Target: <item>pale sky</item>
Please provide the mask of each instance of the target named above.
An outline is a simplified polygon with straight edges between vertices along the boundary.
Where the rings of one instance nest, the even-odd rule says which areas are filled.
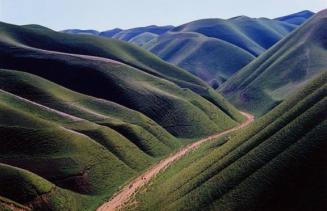
[[[228,18],[240,15],[244,15],[252,17],[264,17],[273,18],[304,10],[310,10],[314,12],[327,8],[327,0],[0,0],[0,21],[19,25],[28,24],[39,24],[57,30],[72,28],[104,30],[119,27],[123,29],[141,26],[154,25],[178,25],[192,21],[205,18]]]

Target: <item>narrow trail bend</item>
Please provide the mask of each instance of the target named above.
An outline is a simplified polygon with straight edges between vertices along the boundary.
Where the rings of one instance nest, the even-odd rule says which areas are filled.
[[[165,169],[174,162],[178,160],[184,156],[189,152],[197,148],[205,142],[218,138],[222,136],[240,129],[250,124],[254,120],[254,116],[244,112],[240,112],[246,117],[246,121],[239,125],[226,131],[215,134],[199,140],[182,148],[174,154],[173,154],[156,164],[126,185],[107,202],[101,205],[96,211],[114,211],[123,208],[123,205],[130,200],[133,195],[138,189],[146,184],[161,171]]]

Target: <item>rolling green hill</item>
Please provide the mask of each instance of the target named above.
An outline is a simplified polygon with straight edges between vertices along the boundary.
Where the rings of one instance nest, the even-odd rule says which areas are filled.
[[[221,19],[217,18],[196,20],[176,27],[170,26],[163,27],[153,26],[134,28],[126,30],[115,29],[109,30],[107,34],[103,34],[89,30],[65,30],[64,32],[80,34],[86,33],[123,40],[142,47],[150,51],[169,63],[176,65],[192,73],[208,83],[215,89],[221,85],[233,74],[249,63],[310,18],[314,13],[310,11],[302,11],[297,13],[274,19],[264,18],[253,18],[245,16],[239,16],[228,19]]]
[[[244,16],[240,16],[229,19],[204,19],[195,21],[181,25],[170,30],[164,34],[150,40],[143,47],[157,55],[164,60],[185,69],[209,83],[214,89],[219,86],[232,75],[249,63],[284,37],[298,26],[286,22],[265,18],[252,18]]]
[[[327,37],[325,32],[327,29],[327,9],[318,13],[312,18],[294,32],[260,56],[233,76],[219,88],[220,92],[240,108],[249,111],[258,115],[262,115],[296,91],[318,74],[326,70],[327,64],[327,45],[326,41]]]
[[[55,32],[39,25],[18,26],[0,23],[0,133],[1,137],[0,162],[0,207],[17,206],[23,209],[44,210],[93,210],[104,200],[117,191],[119,187],[155,162],[192,140],[236,126],[243,120],[242,115],[220,95],[203,82],[182,69],[178,68],[139,48],[124,42],[85,35],[74,35]]]
[[[208,37],[199,33],[191,32],[180,32],[178,33],[167,33],[151,41],[144,45],[144,48],[148,49],[158,55],[166,61],[184,68],[193,74],[208,82],[213,88],[217,88],[221,84],[237,71],[252,61],[256,57],[248,52],[228,42],[218,39]]]
[[[136,195],[137,202],[129,206],[133,210],[273,210],[326,210],[327,205],[325,200],[327,196],[326,177],[327,147],[326,143],[327,127],[326,114],[327,100],[327,73],[323,72],[298,92],[290,97],[270,112],[257,120],[249,126],[226,137],[205,144],[195,152],[191,153],[175,163],[166,170],[157,176],[151,184],[147,186]]]
[[[84,197],[77,194],[96,195],[100,198],[114,193],[120,185],[139,171],[143,170],[160,157],[178,147],[180,143],[171,135],[152,120],[139,113],[113,103],[73,92],[43,79],[26,73],[9,70],[0,70],[1,85],[0,98],[0,134],[5,138],[1,140],[2,146],[0,156],[0,162],[32,172],[46,181],[55,184],[56,190],[64,188],[75,192],[66,192],[67,197],[76,198],[76,206],[84,207],[79,200]],[[26,197],[30,184],[26,182],[26,191],[24,186],[13,188],[14,194],[5,189],[8,184],[7,180],[1,180],[0,195],[24,204],[36,206],[37,200],[31,196],[27,199],[21,201],[17,196]],[[45,200],[39,205],[43,210],[47,206],[54,210],[60,210],[56,205],[47,205]],[[70,203],[63,201],[57,205],[73,207],[74,203]],[[63,200],[61,195],[54,194],[54,200]],[[33,194],[40,195],[40,191]],[[88,200],[92,202],[97,200]]]
[[[104,58],[115,60],[113,61],[106,60],[106,63],[114,63],[118,62],[123,64],[123,66],[131,70],[133,68],[141,71],[133,71],[149,77],[154,76],[158,78],[168,80],[183,88],[187,88],[200,95],[223,110],[236,120],[241,121],[243,118],[232,105],[223,100],[221,96],[214,91],[204,82],[186,71],[168,63],[139,47],[113,39],[108,39],[85,35],[73,35],[56,32],[41,26],[32,25],[21,27],[3,23],[0,25],[1,41],[0,46],[3,50],[1,51],[3,60],[2,67],[11,67],[8,69],[14,69],[21,64],[15,60],[14,65],[11,64],[13,59],[12,57],[19,49],[31,52],[46,53],[45,57],[49,56],[54,56],[51,52],[39,51],[44,50],[60,52],[61,59],[65,53],[72,54],[80,54],[94,56],[98,58],[89,58],[92,60],[104,60],[100,58]],[[28,64],[24,63],[24,68],[27,68]],[[88,64],[84,57],[84,62]],[[10,58],[6,59],[7,55]],[[18,60],[18,58],[13,58]]]
[[[205,83],[187,72],[181,69],[167,63],[150,53],[133,45],[114,39],[109,39],[87,35],[74,35],[65,33],[57,32],[41,26],[35,25],[17,26],[4,23],[0,24],[1,39],[3,42],[13,46],[18,45],[40,49],[54,51],[58,51],[64,53],[80,54],[106,58],[114,60],[139,69],[153,75],[173,80],[200,86],[205,86]]]

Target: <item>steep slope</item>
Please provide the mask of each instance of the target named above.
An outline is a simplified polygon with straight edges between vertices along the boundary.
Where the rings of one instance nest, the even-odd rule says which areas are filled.
[[[231,126],[235,123],[231,116],[225,115],[223,111],[218,111],[213,104],[195,94],[191,91],[186,89],[184,90],[172,83],[129,66],[110,60],[92,57],[71,55],[59,52],[49,51],[23,46],[16,42],[7,42],[6,45],[13,45],[14,49],[6,46],[1,53],[4,59],[1,66],[13,69],[21,69],[48,79],[74,90],[86,94],[116,102],[127,107],[141,112],[145,114],[156,121],[170,132],[179,137],[195,137],[199,135],[206,135],[211,133],[215,130],[223,129]],[[162,109],[169,113],[161,113]]]
[[[176,139],[154,121],[141,114],[111,102],[76,93],[43,79],[20,71],[0,70],[0,134],[4,137],[1,141],[0,163],[4,163],[15,169],[15,167],[28,171],[32,178],[41,176],[46,183],[51,182],[51,196],[43,196],[42,201],[37,200],[41,195],[50,192],[47,188],[45,192],[38,191],[29,196],[25,194],[32,185],[28,182],[23,182],[24,186],[20,186],[9,191],[5,187],[16,187],[18,180],[21,185],[21,177],[28,177],[24,175],[11,180],[3,179],[0,185],[0,195],[30,207],[38,206],[43,211],[47,206],[51,210],[95,208],[98,202],[114,193],[120,185],[140,171],[146,168],[157,159],[167,154],[181,145]],[[0,175],[8,179],[7,170],[2,170]],[[60,204],[51,204],[51,201],[60,201]],[[61,189],[71,190],[68,192]],[[91,194],[95,198],[90,198]]]
[[[154,53],[161,56],[160,57],[164,60],[177,65],[187,70],[193,74],[208,82],[215,89],[237,71],[253,60],[255,57],[244,50],[222,40],[207,37],[201,34],[192,32],[182,32],[180,33],[167,33],[152,41],[151,41],[143,46],[146,48],[153,45],[153,41],[157,43],[149,49]]]
[[[0,134],[1,138],[0,161],[0,197],[0,207],[9,206],[10,200],[14,201],[15,206],[37,210],[93,210],[102,201],[117,191],[119,187],[158,160],[166,156],[183,145],[191,142],[197,138],[205,136],[237,126],[243,119],[241,114],[223,98],[202,81],[183,70],[168,64],[151,54],[133,45],[114,40],[85,35],[74,35],[58,33],[41,26],[31,25],[23,27],[0,23],[0,69],[0,82]]]
[[[206,19],[200,20],[185,24],[175,28],[171,29],[170,32],[196,32],[205,35],[205,36],[220,39],[235,45],[247,51],[253,55],[257,56],[264,52],[264,51],[290,32],[295,29],[294,25],[264,18],[251,18],[244,16],[240,16],[226,20],[222,19]]]
[[[133,45],[111,39],[104,39],[99,37],[83,35],[77,35],[73,36],[65,33],[58,33],[41,26],[33,26],[19,27],[3,23],[2,26],[3,40],[7,37],[12,37],[18,41],[16,42],[32,47],[49,50],[60,51],[67,53],[75,53],[103,57],[115,60],[136,68],[153,75],[173,81],[183,87],[192,89],[192,90],[216,104],[222,103],[217,99],[221,97],[214,92],[212,92],[204,82],[183,70],[167,63],[150,53]]]
[[[326,70],[327,64],[327,45],[326,41],[327,37],[325,32],[327,29],[327,10],[318,13],[311,19],[293,33],[270,49],[251,63],[245,67],[232,77],[219,89],[222,94],[241,108],[259,115],[263,114],[282,101],[297,90],[316,75]]]
[[[179,79],[196,85],[205,86],[204,82],[182,70],[161,60],[153,55],[136,46],[127,44],[127,43],[112,39],[106,39],[99,37],[83,35],[71,35],[64,33],[58,33],[56,32],[41,26],[25,26],[21,27],[9,24],[1,23],[1,32],[3,35],[3,40],[13,39],[14,42],[31,47],[43,49],[43,50],[58,51],[66,53],[70,53],[88,55],[112,59],[140,69],[154,75],[159,75],[166,78],[168,76],[175,80]]]
[[[85,205],[78,201],[76,206],[89,207],[96,206],[97,201],[114,193],[120,185],[138,172],[143,170],[150,165],[157,159],[172,151],[181,145],[174,137],[152,120],[142,114],[111,102],[80,94],[59,86],[49,81],[23,72],[10,70],[0,70],[0,127],[1,141],[0,163],[4,163],[9,165],[27,170],[36,174],[56,185],[58,191],[62,188],[72,191],[67,193],[67,197],[72,197],[78,200],[82,197],[78,194],[90,195],[96,195],[97,200],[89,198]],[[0,195],[26,205],[33,205],[37,202],[37,198],[27,198],[23,187],[13,188],[14,194],[6,189],[7,179],[1,182]],[[44,210],[46,206],[50,206],[52,210],[60,210],[56,206],[47,204],[46,197],[39,206]],[[61,205],[71,209],[75,204],[67,201]],[[63,196],[54,194],[54,200],[58,200]],[[16,187],[13,179],[11,187]],[[33,195],[41,195],[38,191]]]
[[[99,35],[127,41],[134,44],[142,47],[157,55],[164,60],[187,70],[193,74],[208,82],[213,88],[217,88],[234,73],[239,70],[276,43],[304,22],[314,14],[309,11],[304,11],[275,19],[259,18],[251,18],[244,16],[240,16],[226,20],[220,19],[206,19],[194,21],[177,27],[167,26],[162,27],[158,26],[153,26],[134,28],[126,30],[115,29],[108,31],[108,36],[101,33]]]
[[[306,10],[296,13],[281,17],[275,19],[277,20],[287,22],[291,24],[300,25],[302,24],[312,16],[316,14],[311,11]]]
[[[256,57],[261,54],[298,26],[284,22],[263,18],[251,18],[243,16],[237,17],[225,20],[221,19],[205,19],[192,22],[174,28],[159,37],[148,42],[144,47],[146,49],[157,55],[166,61],[179,66],[189,71],[204,80],[208,82],[215,88],[220,85],[234,73],[249,63]]]
[[[326,178],[327,174],[326,170],[327,154],[326,138],[327,124],[326,117],[327,97],[327,73],[325,72],[315,78],[311,83],[267,114],[256,121],[248,127],[236,132],[232,135],[212,142],[202,147],[197,151],[180,160],[158,176],[149,186],[145,187],[146,191],[141,190],[136,196],[137,203],[129,205],[135,210],[326,210],[327,205],[325,200],[327,196]]]

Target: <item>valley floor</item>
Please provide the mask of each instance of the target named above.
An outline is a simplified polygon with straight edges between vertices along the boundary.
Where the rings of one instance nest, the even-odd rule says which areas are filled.
[[[240,129],[248,125],[254,121],[254,116],[248,113],[242,112],[242,114],[246,117],[246,121],[239,125],[226,131],[215,134],[199,140],[182,148],[177,152],[171,155],[165,159],[153,166],[138,177],[123,187],[120,192],[114,195],[110,200],[99,207],[96,211],[110,211],[117,210],[123,207],[126,203],[130,201],[132,196],[143,186],[150,182],[150,180],[154,177],[161,171],[166,169],[170,165],[184,156],[189,152],[196,149],[202,144],[206,142],[220,137]]]

